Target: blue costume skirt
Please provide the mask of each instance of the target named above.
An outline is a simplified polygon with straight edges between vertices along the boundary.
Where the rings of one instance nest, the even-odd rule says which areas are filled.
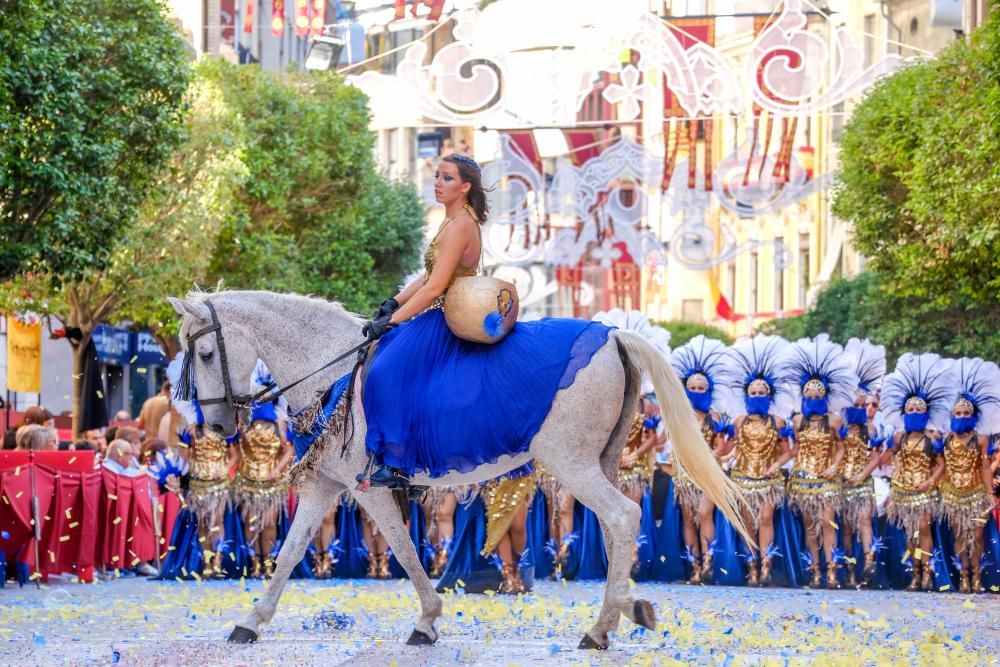
[[[607,342],[610,327],[586,320],[553,318],[519,323],[502,341],[491,345],[463,341],[450,332],[441,309],[432,309],[392,329],[381,338],[364,387],[363,403],[367,425],[366,446],[387,465],[409,474],[424,472],[435,478],[453,471],[468,472],[484,464],[496,462],[502,455],[524,454],[547,416],[556,393],[572,384],[578,371],[588,365],[593,355]]]

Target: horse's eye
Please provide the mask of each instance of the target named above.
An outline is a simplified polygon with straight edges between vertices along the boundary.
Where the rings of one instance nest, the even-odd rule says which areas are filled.
[[[199,356],[203,362],[207,362],[211,360],[213,352],[210,350],[207,351],[199,352]]]

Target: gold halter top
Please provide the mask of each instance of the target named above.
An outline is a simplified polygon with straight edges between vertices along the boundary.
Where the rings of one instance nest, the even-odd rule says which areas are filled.
[[[797,449],[793,471],[801,471],[813,477],[819,477],[829,466],[833,458],[834,435],[829,426],[829,418],[825,415],[819,424],[803,417],[804,424],[800,426],[797,438],[798,449]]]
[[[237,469],[238,474],[255,481],[263,481],[276,467],[280,458],[281,448],[281,441],[274,423],[257,420],[241,437],[239,443],[241,458]]]
[[[923,433],[906,433],[899,445],[894,458],[895,470],[892,479],[891,486],[907,492],[915,493],[918,486],[930,477],[932,472],[934,455],[933,448],[930,438]]]
[[[840,473],[845,479],[849,479],[863,472],[868,465],[870,454],[867,437],[867,424],[848,424],[847,429],[847,434],[844,439],[845,447],[845,455],[841,464]]]
[[[429,278],[432,273],[439,254],[439,237],[443,231],[452,220],[448,220],[440,228],[425,252],[424,257],[424,266],[426,274],[425,280]],[[449,281],[445,291],[452,285],[457,278],[466,277],[475,277],[478,273],[478,265],[470,267],[459,263]],[[482,245],[482,231],[481,226],[475,213],[467,204],[465,209],[472,217],[477,224],[477,229],[479,236],[481,251],[481,257],[483,252]]]
[[[196,433],[193,436],[189,454],[189,470],[192,478],[205,481],[216,481],[228,478],[229,469],[228,465],[229,457],[228,445],[223,438],[211,432]]]
[[[760,479],[766,477],[767,470],[776,462],[779,455],[779,433],[773,418],[769,416],[765,418],[748,416],[743,421],[736,433],[736,454],[734,470],[750,478]]]
[[[710,414],[705,414],[701,421],[701,433],[709,450],[713,450],[715,439],[717,434],[712,422],[712,418]]]
[[[973,434],[968,442],[963,442],[953,433],[948,436],[943,453],[946,467],[946,484],[958,492],[969,492],[981,487],[983,483],[981,474],[982,460],[982,454],[977,435]]]

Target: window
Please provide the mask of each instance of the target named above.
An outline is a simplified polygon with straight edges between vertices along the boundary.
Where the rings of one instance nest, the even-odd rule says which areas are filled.
[[[385,150],[389,173],[396,177],[395,169],[399,159],[398,150],[398,131],[395,129],[388,129],[385,134],[386,145]]]
[[[811,259],[810,254],[809,233],[800,233],[799,238],[798,267],[799,283],[799,302],[798,306],[803,309],[806,305],[807,295],[810,285],[810,265]]]
[[[682,302],[682,320],[692,322],[703,322],[703,299],[684,299]]]
[[[750,252],[750,290],[749,311],[752,315],[758,312],[758,289],[759,267],[759,256],[757,250]]]
[[[913,17],[910,22],[909,27],[909,31],[911,36],[916,36],[919,29],[919,25],[917,17]]]
[[[736,307],[736,288],[737,282],[736,278],[737,272],[736,263],[734,259],[728,263],[727,272],[727,294],[730,305],[734,310]]]
[[[863,66],[867,69],[873,63],[875,56],[875,14],[869,14],[864,17],[863,30]]]
[[[774,308],[775,312],[780,312],[784,310],[784,269],[779,267],[776,263],[774,270],[775,279],[774,286],[775,290],[774,303]],[[783,244],[783,237],[775,237],[775,252],[779,253]]]

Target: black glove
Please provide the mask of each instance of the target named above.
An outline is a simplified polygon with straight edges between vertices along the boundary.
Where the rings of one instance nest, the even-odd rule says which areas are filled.
[[[362,327],[362,334],[372,341],[377,340],[388,331],[395,326],[390,320],[391,315],[383,315],[385,316],[370,320]]]
[[[382,303],[374,312],[372,316],[373,321],[385,316],[391,316],[395,311],[399,309],[400,305],[395,298],[389,298],[382,302]]]

